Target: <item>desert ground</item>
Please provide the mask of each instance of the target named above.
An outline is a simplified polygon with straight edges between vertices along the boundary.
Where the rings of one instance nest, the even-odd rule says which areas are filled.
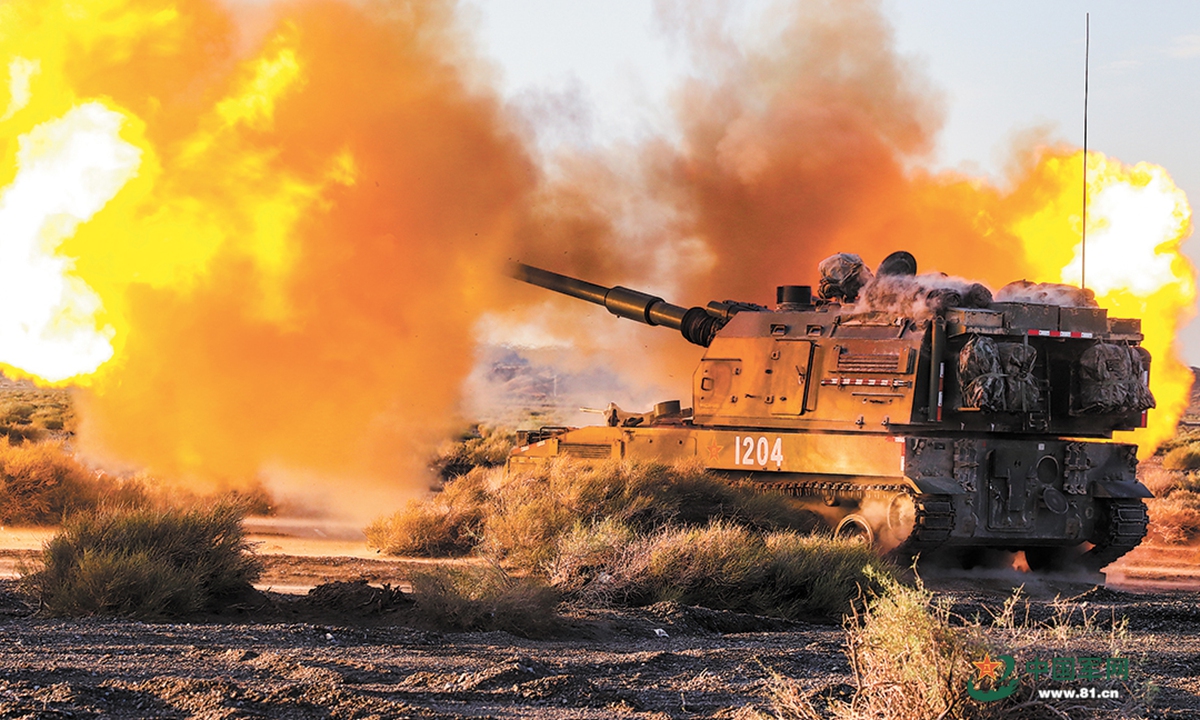
[[[532,639],[503,632],[449,632],[422,624],[405,595],[412,572],[432,563],[483,563],[482,559],[438,560],[388,557],[367,546],[360,527],[299,518],[250,517],[244,525],[264,569],[253,596],[219,614],[184,623],[155,623],[97,618],[68,620],[42,618],[33,598],[21,592],[18,581],[22,569],[36,568],[41,548],[55,529],[0,527],[0,718],[439,718],[466,717],[611,718],[776,717],[772,696],[780,677],[795,679],[817,706],[852,694],[855,675],[845,653],[847,633],[838,620],[796,622],[665,603],[638,609],[559,608],[563,620],[543,637]],[[982,628],[991,644],[1021,657],[1128,657],[1130,672],[1117,699],[1024,704],[1012,718],[1200,718],[1200,547],[1146,543],[1108,568],[1106,584],[1003,570],[945,572],[923,571],[923,580],[962,625]]]
[[[149,623],[107,619],[55,620],[41,618],[13,579],[22,563],[31,563],[50,530],[0,530],[0,691],[0,718],[274,718],[627,717],[666,718],[774,716],[767,692],[774,674],[795,678],[820,697],[846,697],[854,678],[844,650],[844,631],[837,622],[801,623],[667,604],[635,610],[563,609],[564,623],[548,637],[530,640],[503,632],[447,633],[412,622],[403,597],[383,590],[404,586],[406,574],[423,561],[380,557],[351,532],[294,521],[251,519],[247,525],[265,566],[257,597],[220,615],[189,623]],[[965,622],[994,616],[1017,585],[1024,585],[1018,628],[989,630],[993,637],[1050,654],[1107,655],[1117,646],[1132,662],[1121,700],[1075,701],[1013,717],[1096,717],[1200,718],[1200,585],[1192,549],[1144,546],[1110,568],[1108,587],[1006,571],[961,572],[925,578]]]

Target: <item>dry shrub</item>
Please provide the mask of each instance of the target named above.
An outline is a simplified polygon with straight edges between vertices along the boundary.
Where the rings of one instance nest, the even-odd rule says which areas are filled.
[[[31,423],[50,431],[60,431],[64,430],[66,421],[64,417],[64,413],[58,408],[39,408],[31,417]]]
[[[764,534],[728,522],[716,521],[704,527],[667,527],[648,535],[636,536],[609,522],[575,530],[564,539],[562,551],[551,569],[554,585],[588,603],[642,606],[664,601],[791,618],[841,615],[862,588],[875,586],[874,576],[885,577],[890,571],[864,544],[786,531]]]
[[[369,544],[390,554],[411,555],[462,554],[473,549],[528,572],[543,572],[559,551],[559,540],[578,525],[589,525],[609,518],[642,533],[669,523],[697,525],[718,517],[758,529],[811,529],[817,525],[812,513],[798,508],[789,498],[731,486],[694,463],[667,465],[652,463],[580,463],[564,458],[526,473],[505,474],[502,469],[477,469],[446,482],[442,491],[424,501],[411,502],[404,510],[373,522],[366,530]]]
[[[0,442],[0,523],[13,524],[55,524],[71,513],[96,507],[102,500],[122,494],[118,483],[107,482],[89,471],[63,450],[61,442],[52,441],[40,443],[23,443],[15,446]]]
[[[190,508],[194,506],[223,504],[236,506],[245,515],[276,515],[276,500],[260,481],[254,480],[238,488],[205,492],[197,492],[177,482],[162,481],[147,475],[139,475],[126,479],[117,479],[112,476],[101,474],[100,479],[107,484],[123,487],[127,494],[134,494],[141,499],[126,500],[114,503],[106,498],[103,504],[128,505],[143,505],[149,508]]]
[[[609,567],[611,578],[608,582],[591,584],[592,594],[627,605],[640,606],[666,600],[720,609],[757,611],[757,593],[768,583],[769,561],[762,535],[732,524],[717,522],[702,528],[670,527],[638,539]]]
[[[1138,470],[1138,480],[1144,484],[1156,497],[1162,497],[1168,495],[1179,486],[1184,477],[1183,473],[1165,469],[1158,463],[1152,464],[1142,463]]]
[[[486,513],[487,495],[484,485],[489,476],[488,470],[476,469],[447,483],[441,492],[426,500],[412,500],[399,512],[375,520],[364,529],[368,545],[391,555],[432,557],[466,555],[474,549]]]
[[[369,545],[391,555],[433,557],[459,556],[467,554],[474,548],[474,534],[478,521],[478,515],[443,503],[432,503],[413,500],[402,510],[389,517],[377,519],[367,526],[364,531]]]
[[[37,443],[29,442],[13,445],[0,442],[0,524],[25,525],[56,525],[73,514],[103,507],[147,507],[164,508],[229,504],[238,506],[247,514],[270,514],[274,511],[272,499],[261,483],[223,493],[200,495],[178,487],[157,483],[145,477],[123,478],[87,468],[65,449],[61,441],[47,441]]]
[[[935,602],[933,596],[919,581],[916,587],[907,587],[893,580],[880,578],[885,590],[870,601],[866,610],[847,619],[847,654],[850,660],[857,690],[851,704],[841,710],[850,715],[893,718],[962,717],[966,682],[973,674],[970,659],[971,644],[963,632],[951,627],[948,603]]]
[[[525,637],[547,636],[561,627],[561,619],[556,612],[558,597],[552,589],[535,579],[510,577],[497,567],[482,567],[445,567],[415,572],[411,579],[417,614],[429,624],[441,629],[464,631],[482,631],[501,630]]]
[[[791,529],[810,531],[819,525],[814,515],[782,495],[760,493],[749,488],[735,487],[707,471],[696,461],[675,464],[615,462],[592,464],[561,459],[530,472],[498,477],[489,513],[484,523],[480,548],[493,557],[532,571],[542,571],[558,552],[560,539],[580,523],[587,525],[611,518],[642,534],[668,524],[695,526],[719,519],[760,530]]]
[[[1167,470],[1180,471],[1189,471],[1200,470],[1200,443],[1190,443],[1175,448],[1166,453],[1162,460],[1162,467]]]
[[[219,610],[222,603],[246,594],[262,568],[249,552],[241,524],[242,510],[229,504],[202,508],[161,510],[138,508],[82,513],[71,518],[42,551],[43,570],[24,575],[23,584],[41,601],[43,613],[53,616],[113,615],[149,619],[184,616],[204,610]]]
[[[1190,490],[1175,490],[1169,496],[1147,500],[1149,518],[1148,535],[1152,541],[1165,544],[1182,544],[1189,543],[1200,537],[1200,494]]]
[[[516,443],[516,432],[506,428],[496,428],[481,424],[473,427],[454,441],[447,442],[438,449],[431,466],[443,479],[447,480],[464,475],[477,467],[490,468],[504,465],[512,449]]]
[[[838,540],[822,535],[803,535],[793,532],[778,532],[767,535],[765,542],[770,558],[773,583],[769,599],[779,615],[786,617],[805,617],[815,612],[829,615],[844,613],[861,591],[879,589],[879,578],[890,577],[894,568],[880,559],[868,545],[853,539]]]
[[[851,668],[853,685],[823,685],[783,675],[769,668],[765,692],[778,720],[925,720],[933,718],[1017,720],[1144,716],[1143,702],[1150,687],[1135,688],[1112,681],[1094,683],[1105,689],[1120,689],[1122,701],[1106,706],[1095,703],[1062,704],[1040,700],[1037,693],[1044,685],[1017,670],[1021,685],[1009,696],[989,701],[974,701],[967,692],[968,678],[983,690],[994,690],[997,682],[981,679],[971,660],[1011,653],[1019,666],[1021,654],[1038,657],[1103,654],[1096,646],[1106,644],[1109,657],[1126,655],[1128,620],[1104,622],[1104,612],[1076,599],[1054,599],[1050,618],[1030,622],[1028,602],[1019,587],[998,609],[983,607],[991,622],[984,626],[978,614],[972,620],[952,613],[953,597],[935,598],[918,577],[914,588],[902,584],[890,577],[878,577],[879,591],[862,607],[858,602],[845,623],[845,652]],[[997,652],[991,639],[998,634],[1005,651]],[[1024,620],[1017,610],[1024,601]]]
[[[30,424],[16,424],[10,425],[4,424],[0,424],[0,435],[6,438],[9,444],[19,444],[29,442],[37,442],[43,440],[46,435],[44,429]]]
[[[1155,455],[1163,456],[1178,448],[1186,446],[1195,443],[1200,443],[1200,428],[1192,428],[1178,427],[1174,436],[1163,441],[1159,444]]]
[[[41,439],[48,434],[70,433],[74,430],[75,418],[69,390],[31,388],[0,390],[0,435],[8,437],[10,442]]]
[[[882,569],[881,561],[865,545],[797,534],[817,526],[816,517],[785,496],[732,486],[695,463],[668,465],[649,463],[582,463],[561,459],[524,474],[477,468],[445,484],[443,492],[372,523],[366,530],[369,544],[393,555],[454,555],[474,550],[523,573],[548,577],[554,589],[584,601],[637,605],[669,600],[715,608],[791,617],[841,614],[861,585],[869,585],[862,570],[869,565]]]
[[[975,718],[1004,715],[1003,702],[983,705],[972,702],[965,693],[966,681],[974,675],[970,658],[984,648],[969,628],[952,628],[948,602],[937,602],[918,580],[916,587],[908,587],[885,575],[874,578],[882,589],[868,603],[865,611],[853,613],[846,621],[846,652],[853,672],[854,688],[847,698],[818,698],[817,692],[805,691],[800,681],[775,674],[766,689],[778,717],[812,719],[829,716],[845,720],[868,718],[883,720],[926,720],[932,718]]]
[[[479,548],[483,553],[497,560],[506,561],[508,565],[528,571],[538,571],[551,561],[557,549],[557,542],[581,517],[590,519],[601,515],[604,497],[589,496],[590,487],[585,483],[561,482],[561,476],[515,474],[498,478],[498,491],[491,497],[482,526]],[[587,479],[596,477],[588,472]]]
[[[1176,482],[1176,489],[1194,492],[1200,492],[1200,472],[1189,472],[1178,475]]]
[[[547,575],[552,586],[566,594],[577,594],[598,578],[604,578],[603,582],[608,582],[611,577],[611,571],[627,548],[637,540],[637,533],[626,524],[613,518],[607,518],[588,524],[577,522],[573,528],[559,539],[557,551],[547,566]]]
[[[276,501],[264,484],[260,481],[256,480],[242,488],[230,490],[215,497],[215,501],[231,504],[240,508],[244,515],[270,516],[276,513]],[[214,502],[214,496],[209,496],[204,502]]]
[[[32,416],[38,408],[32,403],[19,400],[8,400],[0,404],[0,424],[7,425],[26,425],[31,423]]]

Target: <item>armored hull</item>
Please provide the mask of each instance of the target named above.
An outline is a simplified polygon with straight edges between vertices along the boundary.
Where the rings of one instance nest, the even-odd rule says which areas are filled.
[[[811,507],[839,534],[860,536],[898,555],[978,549],[1023,550],[1032,567],[1062,566],[1098,570],[1138,544],[1146,532],[1145,489],[1136,479],[1136,446],[1111,442],[1112,432],[1140,427],[1153,400],[1148,391],[1149,356],[1142,350],[1139,320],[1108,318],[1103,308],[1030,302],[991,302],[990,292],[976,307],[956,307],[955,299],[935,305],[918,277],[887,278],[889,297],[901,286],[923,302],[907,304],[912,312],[872,310],[870,283],[854,303],[813,301],[808,291],[781,289],[778,309],[728,302],[685,310],[628,289],[591,287],[620,294],[616,314],[679,328],[687,339],[706,348],[693,377],[692,408],[671,401],[646,414],[610,413],[606,426],[535,431],[509,456],[510,471],[563,455],[584,459],[695,460],[732,481],[790,495]],[[542,270],[522,279],[579,297]],[[585,298],[603,305],[604,292]]]

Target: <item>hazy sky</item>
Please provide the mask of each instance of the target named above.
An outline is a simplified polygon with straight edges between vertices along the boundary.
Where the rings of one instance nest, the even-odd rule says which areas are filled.
[[[895,27],[897,50],[917,61],[930,81],[944,96],[946,121],[938,140],[936,165],[999,177],[1014,135],[1039,127],[1052,137],[1080,144],[1082,136],[1085,13],[1091,12],[1091,49],[1089,147],[1131,164],[1146,160],[1166,167],[1195,206],[1200,199],[1200,1],[1182,0],[1136,2],[915,0],[889,0],[881,5]],[[604,143],[612,139],[673,132],[667,100],[672,87],[689,69],[685,54],[658,28],[652,0],[467,0],[478,16],[484,51],[500,65],[502,90],[519,104],[549,92],[568,99],[574,111],[547,140]],[[1193,322],[1182,334],[1186,358],[1193,365],[1200,365],[1200,322]],[[1200,265],[1200,237],[1184,245],[1193,261]],[[767,0],[735,3],[748,18]]]

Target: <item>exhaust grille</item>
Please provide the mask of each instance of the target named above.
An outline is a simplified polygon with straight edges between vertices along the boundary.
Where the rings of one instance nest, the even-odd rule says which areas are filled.
[[[612,445],[599,445],[575,443],[559,443],[559,453],[587,459],[606,459],[612,456]]]
[[[838,356],[837,368],[839,371],[856,372],[894,373],[901,372],[900,363],[900,355],[896,353],[882,353],[876,354],[860,353],[843,353]]]

